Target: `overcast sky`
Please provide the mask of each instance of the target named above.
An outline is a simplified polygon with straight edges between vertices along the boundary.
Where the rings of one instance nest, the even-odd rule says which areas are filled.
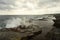
[[[0,0],[0,15],[5,15],[3,14],[8,15],[13,15],[11,14],[16,15],[21,15],[25,14],[26,15],[27,14],[36,15],[40,14],[39,15],[43,14],[47,14],[60,13],[60,0]]]

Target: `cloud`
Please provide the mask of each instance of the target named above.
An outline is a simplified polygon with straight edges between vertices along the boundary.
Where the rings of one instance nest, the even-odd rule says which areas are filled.
[[[14,0],[0,0],[0,10],[5,10],[12,9],[14,5]]]
[[[1,13],[4,14],[8,14],[6,15],[11,14],[17,14],[15,15],[24,14],[33,14],[31,15],[36,14],[45,14],[56,13],[60,12],[59,8],[60,10],[60,0],[0,0],[0,15]]]

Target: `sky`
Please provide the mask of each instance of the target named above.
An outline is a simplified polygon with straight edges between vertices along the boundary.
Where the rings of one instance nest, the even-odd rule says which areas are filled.
[[[60,0],[0,0],[0,15],[38,15],[47,14],[51,14],[60,13]]]

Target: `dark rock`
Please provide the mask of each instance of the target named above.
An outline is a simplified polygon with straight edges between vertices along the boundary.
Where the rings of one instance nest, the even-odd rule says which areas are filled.
[[[34,34],[26,37],[23,37],[22,40],[30,40],[34,38],[32,37],[35,37],[42,33],[42,30],[41,30],[37,32],[32,33]]]
[[[60,14],[56,14],[54,15],[56,19],[57,20],[52,20],[55,22],[54,25],[56,28],[60,28]]]

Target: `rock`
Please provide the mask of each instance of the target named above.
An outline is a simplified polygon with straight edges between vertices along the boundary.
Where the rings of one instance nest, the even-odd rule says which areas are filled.
[[[30,29],[35,29],[36,30],[36,29],[32,27],[28,28],[30,27],[26,28],[23,26],[25,28],[21,28],[21,26],[19,26],[15,28],[4,28],[0,29],[0,40],[29,40],[33,37],[37,36],[37,35],[41,34],[42,30],[41,29],[38,31],[36,31]]]
[[[0,40],[21,40],[20,34],[16,32],[0,32]]]
[[[35,35],[26,36],[28,37],[23,37],[22,40],[32,40],[33,39],[40,34],[41,34],[42,31],[41,30],[37,32],[32,33]]]
[[[60,14],[56,14],[54,15],[56,19],[57,20],[52,20],[55,22],[54,25],[56,28],[60,28]]]

